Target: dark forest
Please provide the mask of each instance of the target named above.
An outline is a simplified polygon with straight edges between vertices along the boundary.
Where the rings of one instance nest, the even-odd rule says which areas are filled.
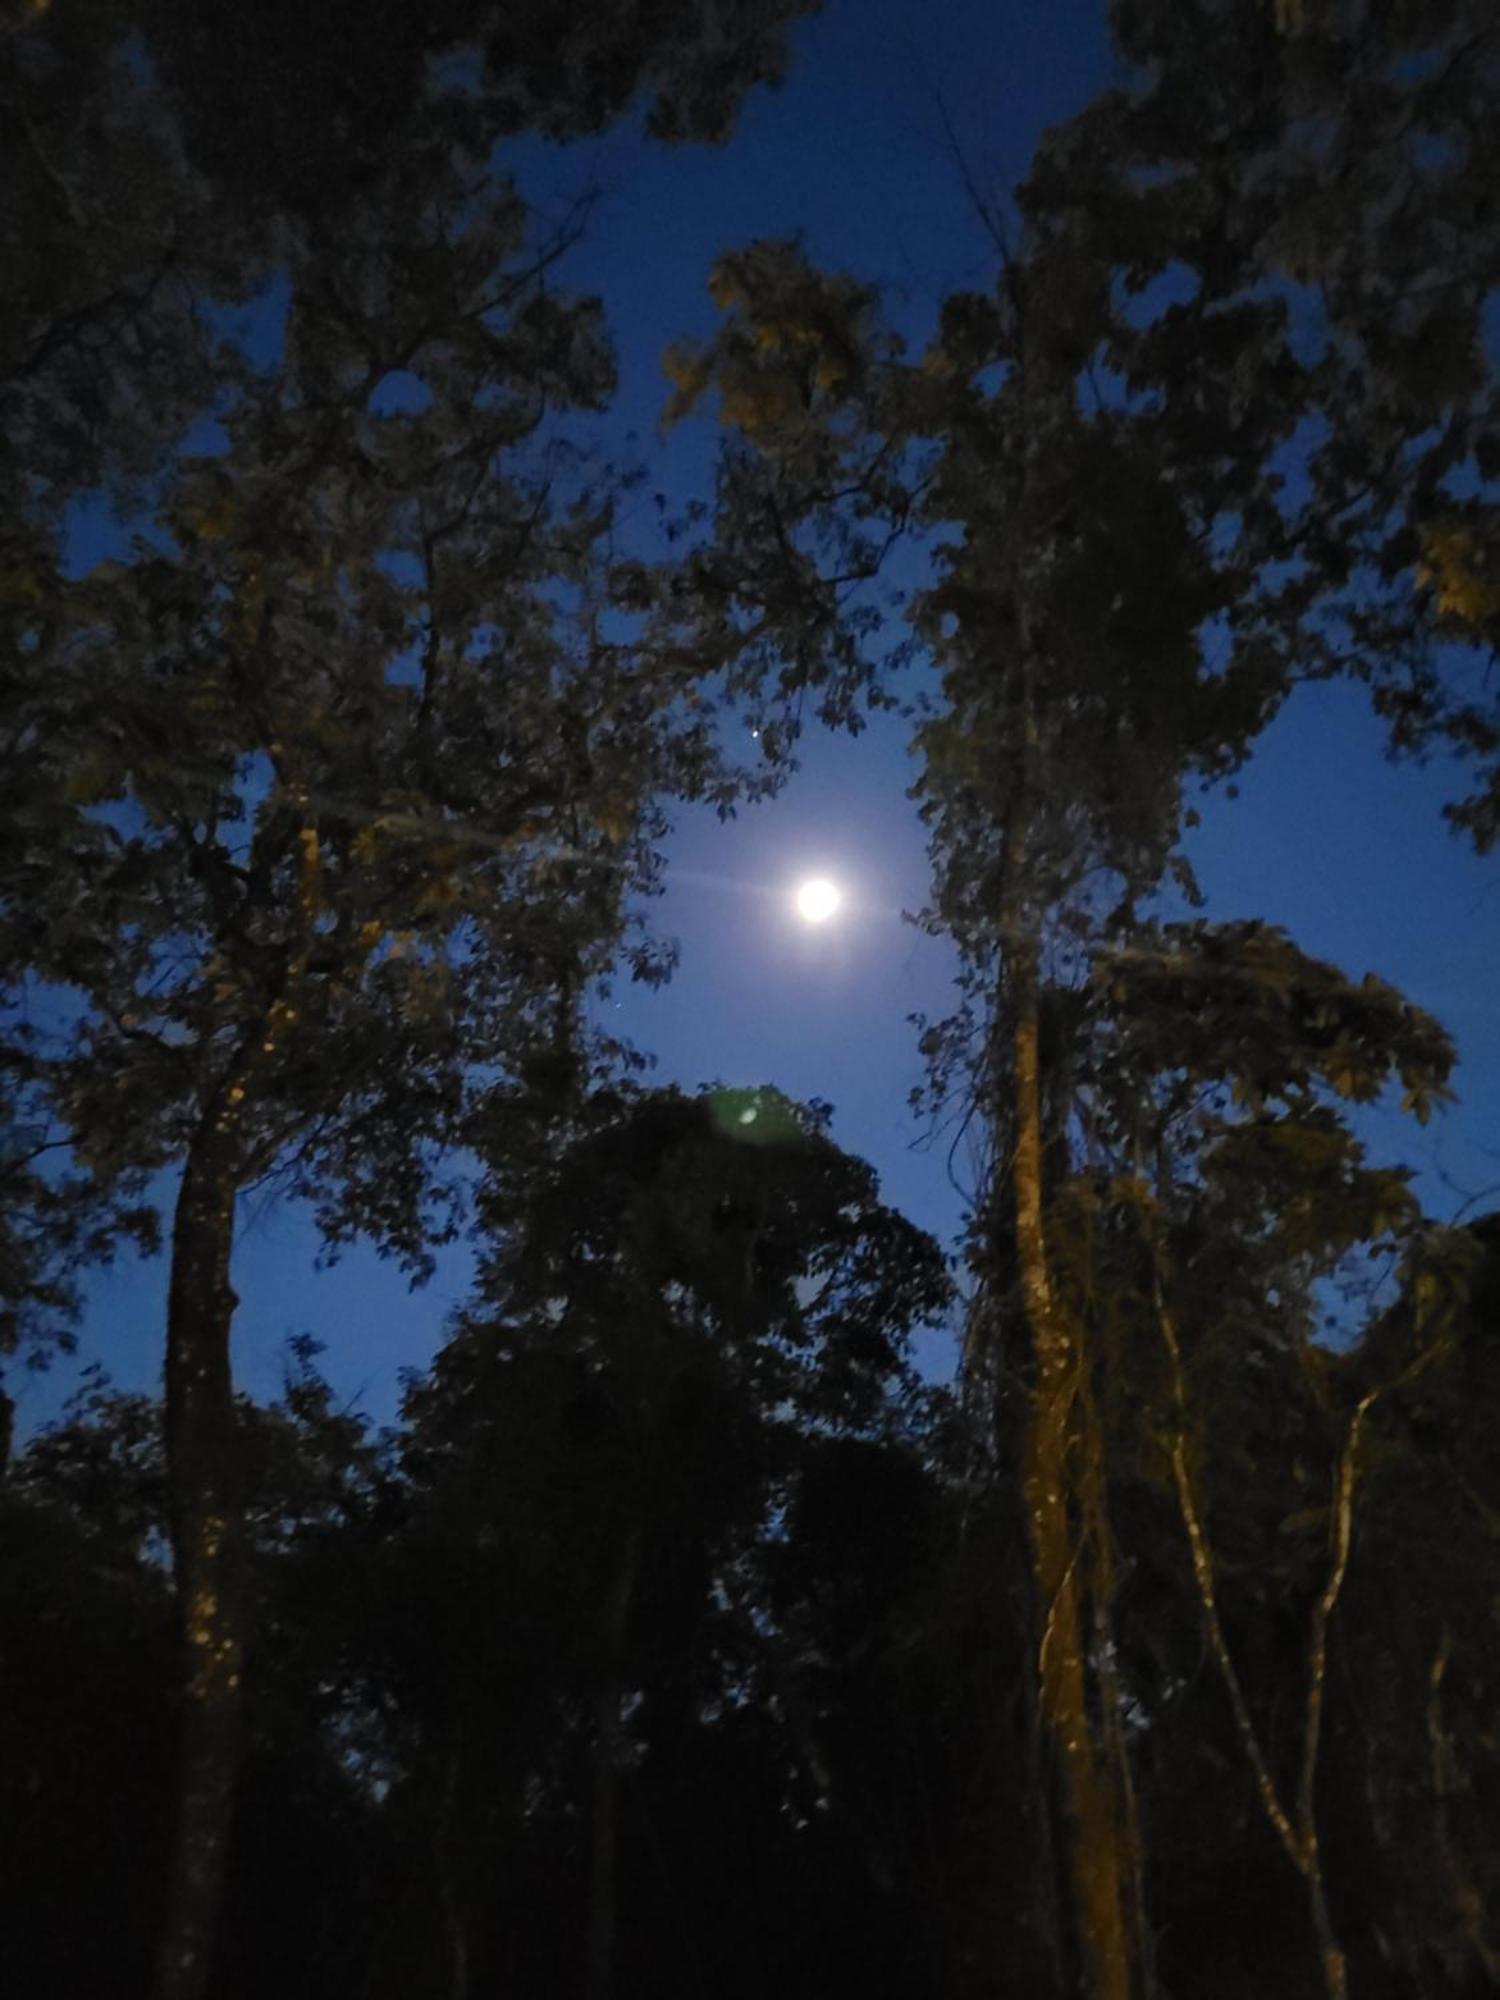
[[[952,192],[979,252],[922,321],[881,273],[828,259],[797,225],[722,244],[695,280],[714,316],[661,343],[654,441],[626,424],[611,297],[573,277],[610,203],[541,197],[542,168],[627,131],[690,180],[817,58],[818,0],[0,1],[0,1984],[30,2000],[1477,2000],[1500,1982],[1500,1188],[1442,1200],[1403,1150],[1459,1110],[1468,1039],[1392,981],[1203,893],[1191,838],[1311,688],[1353,689],[1389,755],[1364,811],[1412,765],[1440,775],[1452,851],[1489,856],[1500,828],[1500,11],[1473,0],[1082,0],[1110,62],[1003,185],[940,103]],[[930,871],[914,930],[952,955],[951,1005],[913,1022],[912,1135],[973,1167],[954,1241],[908,1217],[838,1135],[838,1108],[772,1077],[671,1081],[601,997],[671,981],[679,947],[652,918],[693,813],[772,826],[810,744],[900,723]],[[344,1391],[361,1327],[312,1324],[285,1344],[279,1397],[249,1394],[232,1343],[256,1266],[245,1216],[267,1200],[297,1211],[322,1257],[374,1248],[398,1328],[417,1286],[470,1260],[436,1353],[414,1336],[389,1422]],[[111,1275],[144,1258],[163,1274],[153,1390],[118,1384]],[[23,1386],[67,1372],[68,1391],[33,1421]],[[835,889],[816,881],[803,917],[837,926]]]

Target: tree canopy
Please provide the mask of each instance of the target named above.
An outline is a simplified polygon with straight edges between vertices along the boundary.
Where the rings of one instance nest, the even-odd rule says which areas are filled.
[[[1444,1023],[1377,973],[1334,963],[1262,915],[1207,906],[1190,861],[1198,798],[1232,781],[1310,682],[1366,690],[1395,758],[1447,752],[1453,831],[1482,855],[1500,827],[1496,157],[1500,27],[1487,0],[1113,0],[1114,80],[1043,137],[1015,193],[992,196],[954,143],[987,268],[944,294],[919,340],[899,299],[786,231],[720,249],[710,330],[666,349],[665,425],[718,419],[713,490],[655,493],[613,411],[619,368],[606,302],[571,275],[594,204],[536,205],[537,159],[631,121],[660,144],[728,143],[742,102],[782,78],[805,0],[247,11],[220,23],[178,0],[61,0],[0,11],[0,1026],[0,1355],[35,1361],[78,1340],[86,1276],[130,1245],[166,1260],[162,1396],[115,1391],[102,1315],[86,1316],[91,1366],[61,1420],[20,1439],[0,1394],[0,1760],[14,1991],[138,1996],[873,1994],[1464,2000],[1500,1980],[1500,1770],[1494,1734],[1500,1244],[1494,1219],[1434,1206],[1382,1138],[1453,1103],[1461,1049]],[[904,707],[932,873],[921,927],[953,948],[953,1007],[917,1025],[920,1113],[978,1142],[958,1255],[893,1208],[819,1103],[765,1084],[658,1085],[597,1004],[610,979],[666,980],[674,948],[648,921],[680,815],[774,796],[809,731]],[[383,1431],[341,1401],[305,1333],[269,1406],[235,1382],[233,1259],[248,1194],[265,1188],[304,1208],[327,1255],[364,1240],[418,1283],[464,1241],[473,1282]],[[918,1370],[916,1341],[955,1334],[952,1381]]]

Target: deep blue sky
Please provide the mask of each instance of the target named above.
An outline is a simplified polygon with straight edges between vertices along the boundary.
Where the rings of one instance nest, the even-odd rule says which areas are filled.
[[[786,88],[753,100],[726,150],[665,152],[623,135],[575,149],[527,149],[528,185],[553,196],[597,183],[604,195],[567,279],[604,296],[620,349],[621,393],[615,416],[678,489],[707,472],[715,440],[708,422],[659,440],[663,347],[712,325],[704,280],[719,251],[761,236],[802,233],[813,256],[885,284],[898,321],[920,338],[944,290],[986,280],[986,242],[963,192],[940,105],[985,186],[1012,186],[1045,126],[1078,106],[1111,72],[1096,0],[945,0],[830,0],[824,15],[801,26]],[[900,920],[925,900],[926,864],[902,722],[882,717],[858,740],[809,739],[803,769],[777,801],[722,825],[710,814],[687,814],[671,842],[667,888],[652,923],[681,942],[681,970],[665,992],[621,991],[608,1023],[656,1054],[662,1080],[762,1082],[835,1103],[835,1137],[878,1166],[888,1200],[950,1240],[962,1217],[943,1144],[925,1146],[905,1102],[920,1073],[909,1014],[944,1012],[950,998],[948,950]],[[1440,823],[1451,774],[1386,764],[1380,731],[1353,690],[1329,687],[1301,693],[1263,742],[1235,800],[1208,798],[1192,852],[1215,917],[1263,916],[1357,975],[1371,968],[1438,1013],[1460,1040],[1462,1104],[1424,1130],[1379,1110],[1366,1127],[1383,1154],[1420,1169],[1422,1195],[1440,1213],[1500,1179],[1500,1067],[1495,968],[1500,919],[1500,862],[1479,863]],[[382,1420],[394,1411],[398,1368],[427,1359],[467,1281],[467,1257],[454,1253],[427,1290],[409,1298],[395,1270],[358,1251],[327,1275],[308,1275],[315,1244],[305,1216],[252,1197],[243,1207],[235,1365],[253,1394],[275,1393],[286,1337],[306,1329],[330,1344],[325,1361],[338,1386]],[[159,1368],[165,1270],[126,1261],[94,1285],[83,1345],[124,1386],[154,1386]],[[790,914],[790,886],[813,871],[837,876],[852,897],[849,915],[821,932],[800,928]],[[54,1410],[75,1372],[60,1366],[49,1380],[19,1385],[24,1421]],[[934,1347],[929,1365],[946,1369],[949,1350]]]

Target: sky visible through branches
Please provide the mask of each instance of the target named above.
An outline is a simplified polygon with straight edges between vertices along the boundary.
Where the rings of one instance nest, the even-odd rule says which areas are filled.
[[[649,539],[653,494],[675,505],[710,482],[717,435],[705,415],[662,433],[663,349],[710,333],[716,316],[704,280],[724,245],[799,233],[813,261],[881,284],[895,325],[919,346],[946,291],[985,279],[994,255],[971,193],[1014,185],[1046,126],[1081,106],[1112,74],[1099,8],[1084,0],[1042,10],[967,0],[935,10],[903,0],[832,0],[822,16],[798,25],[785,88],[751,96],[727,149],[661,150],[627,130],[562,148],[530,139],[513,152],[529,196],[560,216],[583,202],[587,228],[555,274],[560,288],[599,292],[617,345],[621,390],[605,419],[605,450],[644,465],[639,531]],[[594,1003],[596,1023],[655,1056],[657,1079],[686,1086],[773,1082],[794,1098],[831,1101],[837,1142],[877,1166],[886,1200],[951,1244],[960,1229],[973,1164],[952,1131],[928,1132],[906,1102],[922,1072],[911,1015],[942,1016],[952,1000],[951,948],[902,920],[927,900],[926,840],[910,798],[909,721],[884,713],[856,740],[808,731],[798,773],[776,800],[721,823],[707,807],[681,813],[651,927],[680,944],[679,970],[661,991],[623,985]],[[1359,690],[1342,683],[1302,689],[1259,743],[1234,796],[1206,795],[1187,847],[1214,919],[1264,918],[1357,976],[1371,969],[1442,1019],[1459,1043],[1458,1100],[1420,1132],[1388,1107],[1362,1108],[1356,1120],[1380,1154],[1412,1166],[1423,1202],[1439,1217],[1492,1206],[1500,1174],[1500,1052],[1494,967],[1500,896],[1489,867],[1440,818],[1454,787],[1440,762],[1387,769],[1384,733]],[[308,1274],[316,1236],[309,1218],[266,1187],[244,1201],[236,1265],[243,1302],[234,1332],[237,1379],[253,1397],[276,1393],[288,1338],[306,1331],[329,1343],[325,1363],[337,1388],[380,1421],[394,1413],[401,1369],[427,1363],[468,1283],[472,1264],[462,1247],[443,1253],[433,1282],[410,1297],[373,1252],[357,1246],[328,1272]],[[79,1359],[103,1355],[121,1387],[157,1382],[166,1263],[126,1252],[91,1284]],[[59,1358],[47,1374],[12,1378],[24,1427],[46,1420],[72,1391],[79,1365]],[[793,914],[794,886],[810,873],[837,879],[850,902],[834,923],[809,930]],[[82,569],[109,552],[110,525],[86,509],[75,522],[74,558]],[[946,1377],[957,1346],[932,1340],[923,1365]],[[916,580],[920,554],[897,553],[894,583]],[[274,295],[250,340],[273,337]],[[921,696],[920,664],[904,691]]]

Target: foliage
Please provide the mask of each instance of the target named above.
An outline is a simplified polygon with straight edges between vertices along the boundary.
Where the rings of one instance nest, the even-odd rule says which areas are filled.
[[[1497,403],[1487,314],[1500,268],[1493,177],[1500,48],[1493,11],[1480,0],[1424,7],[1304,6],[1292,31],[1248,0],[1175,7],[1122,0],[1111,16],[1130,81],[1048,136],[1021,194],[1026,215],[1058,254],[1090,261],[1111,302],[1107,328],[1088,330],[1087,350],[1116,393],[1155,398],[1191,425],[1230,425],[1234,452],[1254,451],[1260,476],[1233,526],[1252,587],[1229,625],[1226,654],[1276,647],[1284,681],[1337,673],[1365,681],[1399,751],[1445,741],[1474,763],[1474,789],[1447,810],[1482,850],[1493,841],[1495,721],[1484,674],[1494,632],[1485,577],[1494,536]]]
[[[387,1946],[391,1987],[465,1963],[480,1980],[534,1952],[556,1992],[584,1970],[556,1916],[569,1900],[603,1927],[605,1962],[626,1990],[655,1988],[689,1970],[640,1930],[662,1887],[632,1853],[642,1822],[671,1843],[671,1869],[699,1870],[691,1820],[668,1832],[699,1787],[741,1780],[769,1790],[764,1807],[730,1806],[778,1873],[816,1847],[806,1815],[828,1812],[820,1719],[780,1712],[800,1641],[778,1633],[763,1566],[776,1565],[781,1616],[798,1617],[807,1579],[782,1577],[782,1556],[815,1487],[892,1467],[922,1504],[925,1476],[910,1444],[916,1410],[900,1353],[906,1332],[943,1308],[948,1286],[937,1248],[876,1202],[873,1177],[784,1106],[788,1135],[747,1147],[702,1102],[658,1092],[622,1109],[606,1107],[516,1211],[503,1180],[495,1192],[507,1225],[431,1377],[409,1389],[403,1454],[410,1513],[390,1553],[397,1599],[383,1631],[388,1673],[401,1691],[390,1808],[405,1841],[435,1836],[430,1871],[407,1887]],[[699,1962],[777,1962],[744,1926],[733,1881],[703,1880],[691,1921]],[[631,1829],[617,1920],[596,1847],[619,1813]],[[555,1876],[535,1911],[493,1902],[486,1881],[542,1879]],[[869,1591],[879,1590],[880,1548],[900,1546],[899,1515],[863,1527],[873,1539]]]
[[[1313,1334],[1355,1256],[1417,1255],[1423,1224],[1401,1169],[1372,1165],[1342,1105],[1369,1102],[1399,1075],[1404,1107],[1424,1122],[1444,1095],[1453,1051],[1441,1029],[1372,977],[1357,985],[1258,924],[1160,926],[1151,904],[1198,893],[1181,851],[1189,786],[1230,776],[1300,679],[1342,673],[1367,680],[1403,748],[1446,734],[1485,764],[1493,723],[1464,691],[1453,640],[1485,646],[1488,443],[1495,384],[1479,328],[1497,266],[1486,189],[1496,48],[1490,10],[1269,9],[1216,0],[1187,10],[1121,4],[1113,13],[1128,76],[1044,141],[1010,217],[980,207],[998,254],[993,290],[948,298],[935,342],[915,367],[881,329],[874,295],[774,244],[722,258],[712,284],[726,323],[707,348],[671,358],[679,406],[713,392],[735,438],[726,454],[718,527],[731,554],[750,570],[770,519],[783,587],[822,609],[818,653],[783,643],[783,666],[813,681],[860,668],[879,613],[843,598],[844,552],[921,525],[930,537],[930,580],[906,606],[914,644],[941,676],[941,699],[916,736],[934,864],[932,927],[951,934],[964,961],[960,1012],[926,1031],[931,1107],[986,1126],[991,1152],[974,1204],[970,1378],[1003,1436],[1022,1432],[1043,1701],[1057,1756],[1059,1827],[1073,1866],[1074,1924],[1085,1984],[1108,1996],[1150,1990],[1151,1872],[1125,1719],[1145,1698],[1121,1677],[1128,1476],[1110,1468],[1110,1412],[1141,1397],[1156,1412],[1193,1554],[1192,1586],[1271,1819],[1304,1879],[1327,1993],[1346,1992],[1347,1968],[1318,1859],[1319,1768],[1331,1625],[1347,1583],[1365,1429],[1392,1383],[1331,1407]],[[1188,1300],[1284,1347],[1332,1433],[1325,1473],[1327,1555],[1307,1594],[1297,1831],[1283,1810],[1213,1597],[1214,1552],[1182,1433],[1193,1412]],[[1157,1382],[1136,1375],[1131,1328],[1166,1351]],[[1452,811],[1486,843],[1484,791]]]
[[[430,1381],[415,1386],[401,1435],[382,1443],[331,1398],[302,1342],[277,1408],[243,1406],[257,1583],[249,1720],[220,1991],[354,1994],[452,1976],[442,1865],[466,1927],[472,1994],[570,1992],[590,1904],[586,1843],[603,1594],[631,1510],[649,1509],[648,1551],[627,1636],[619,1991],[682,1992],[774,1977],[793,1995],[819,1993],[851,1967],[878,1994],[981,1992],[994,1951],[1051,1979],[1022,1828],[1038,1840],[1024,1734],[1024,1594],[1009,1585],[1002,1487],[975,1490],[956,1413],[890,1380],[884,1415],[849,1435],[795,1415],[677,1302],[679,1336],[702,1356],[670,1382],[640,1339],[602,1346],[579,1320],[497,1320],[481,1297]],[[1488,1694],[1495,1587],[1493,1228],[1474,1229],[1464,1297],[1432,1363],[1386,1402],[1375,1426],[1329,1702],[1324,1841],[1357,1991],[1448,1999],[1487,1964],[1495,1765]],[[5,1492],[3,1700],[7,1878],[28,1890],[12,1905],[11,1984],[20,1995],[144,1980],[164,1838],[172,1669],[159,1408],[101,1387],[26,1449]],[[1154,1434],[1152,1365],[1123,1252],[1110,1266],[1123,1324],[1110,1415],[1114,1509],[1134,1558],[1115,1616],[1132,1695],[1164,1983],[1316,1992],[1285,1865],[1262,1831],[1217,1679],[1204,1669],[1190,1580]],[[1198,1466],[1219,1556],[1223,1614],[1274,1760],[1288,1756],[1301,1667],[1300,1614],[1323,1563],[1320,1517],[1339,1398],[1410,1360],[1411,1296],[1315,1388],[1276,1332],[1206,1308],[1188,1313]],[[73,1871],[100,1859],[89,1925],[68,1922]],[[1009,1658],[1018,1713],[996,1719],[992,1675]],[[445,1753],[458,1742],[460,1778],[443,1818]],[[831,1402],[809,1358],[809,1411]],[[662,1159],[644,1151],[635,1184],[649,1188]],[[677,1118],[678,1144],[702,1143],[704,1127]]]
[[[747,88],[779,79],[801,0],[300,10],[275,0],[207,30],[182,0],[56,4],[0,17],[0,641],[1,1353],[69,1339],[80,1269],[156,1234],[151,1177],[177,1173],[165,1405],[92,1385],[0,1483],[0,1767],[16,1990],[240,1995],[804,1993],[1198,1992],[1455,1999],[1497,1979],[1495,1226],[1439,1227],[1369,1136],[1376,1103],[1426,1121],[1448,1101],[1456,1051],[1442,1026],[1372,973],[1356,979],[1259,921],[1204,919],[1184,847],[1194,789],[1229,779],[1304,679],[1365,683],[1398,752],[1452,746],[1473,770],[1449,817],[1483,849],[1497,834],[1495,378],[1497,26],[1487,0],[1113,0],[1118,81],[1045,138],[1010,209],[977,202],[996,255],[992,283],[948,296],[920,354],[890,330],[877,288],[779,239],[724,251],[710,275],[715,334],[667,353],[670,423],[713,406],[724,442],[717,492],[648,544],[627,519],[640,475],[596,448],[616,373],[601,303],[558,287],[588,207],[544,227],[511,172],[524,135],[572,139],[639,110],[658,139],[722,139]],[[958,1009],[924,1028],[928,1108],[982,1134],[959,1394],[918,1385],[907,1342],[954,1309],[944,1256],[829,1139],[829,1111],[761,1088],[645,1092],[582,1004],[597,980],[670,967],[638,922],[673,806],[774,790],[801,727],[894,702],[913,661],[933,928],[958,948]],[[473,1213],[482,1234],[476,1290],[388,1437],[337,1404],[304,1337],[273,1409],[236,1399],[229,1362],[236,1201],[268,1180],[311,1204],[329,1253],[365,1235],[420,1277]],[[761,774],[733,769],[714,730],[732,704],[761,735]]]
[[[779,75],[790,5],[575,10],[561,44],[551,15],[464,7],[305,16],[278,5],[207,39],[193,7],[142,5],[25,12],[0,26],[7,182],[0,223],[15,278],[0,316],[0,590],[7,823],[0,855],[0,942],[9,994],[29,983],[51,1015],[49,1041],[6,1063],[93,1182],[28,1179],[2,1275],[22,1307],[66,1307],[66,1272],[132,1223],[122,1198],[158,1168],[178,1167],[165,1347],[171,1527],[185,1655],[179,1814],[156,1979],[157,2000],[190,2000],[205,1990],[231,1820],[247,1624],[244,1483],[229,1356],[235,1200],[270,1174],[312,1204],[330,1247],[364,1232],[420,1274],[458,1226],[457,1152],[476,1088],[504,1087],[617,957],[652,978],[660,957],[625,945],[627,898],[650,884],[665,798],[730,795],[690,686],[717,663],[676,643],[668,590],[618,544],[615,506],[629,479],[591,462],[566,422],[608,402],[614,368],[596,300],[560,297],[546,279],[580,217],[545,235],[493,150],[505,136],[595,131],[642,96],[658,137],[721,137],[745,88]],[[85,566],[106,504],[128,553]],[[267,127],[289,141],[265,170]]]

